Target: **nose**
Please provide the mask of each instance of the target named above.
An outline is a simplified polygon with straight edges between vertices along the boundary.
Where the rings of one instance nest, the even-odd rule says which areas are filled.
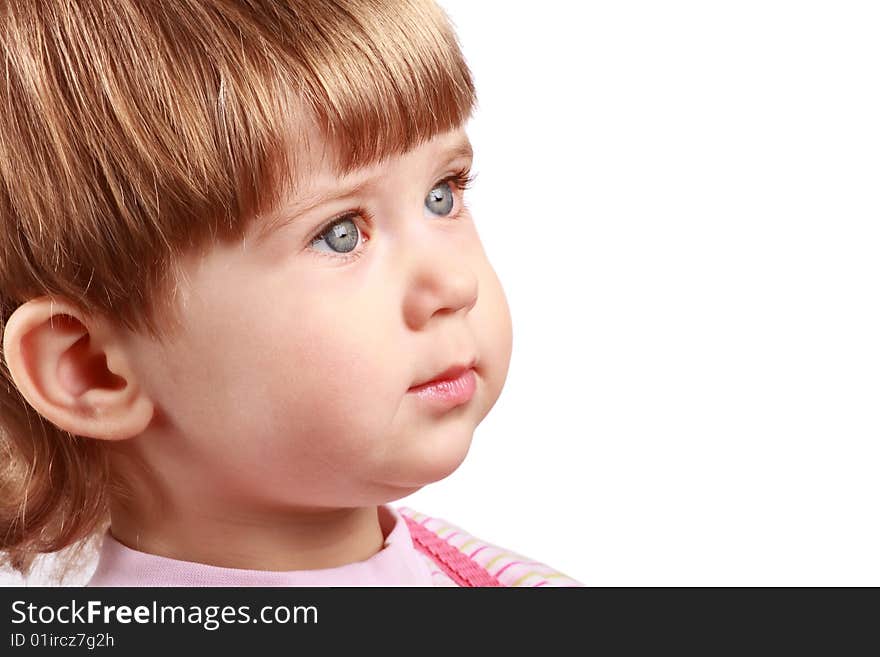
[[[478,296],[479,281],[472,264],[463,250],[463,245],[450,240],[447,244],[441,245],[442,240],[435,240],[429,248],[413,252],[410,261],[410,279],[404,301],[404,315],[408,327],[417,331],[438,314],[450,314],[460,312],[465,315],[475,306]]]

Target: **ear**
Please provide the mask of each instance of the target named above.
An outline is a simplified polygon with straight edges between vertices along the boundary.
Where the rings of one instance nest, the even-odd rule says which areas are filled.
[[[146,396],[129,366],[128,360],[110,325],[104,320],[84,317],[75,307],[60,300],[43,296],[31,300],[16,309],[7,323],[3,337],[3,350],[10,375],[23,396],[34,409],[55,425],[76,435],[111,440],[125,439],[142,433],[154,415],[153,401]]]

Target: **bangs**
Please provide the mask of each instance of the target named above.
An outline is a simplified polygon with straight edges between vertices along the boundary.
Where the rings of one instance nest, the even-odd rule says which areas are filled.
[[[338,175],[345,175],[358,168],[371,165],[389,156],[398,155],[441,133],[462,125],[470,116],[477,103],[473,83],[454,36],[439,8],[431,2],[399,2],[390,13],[364,12],[359,17],[350,13],[346,3],[327,3],[326,10],[336,9],[331,30],[315,29],[321,36],[317,57],[308,59],[312,66],[300,76],[305,83],[303,94],[325,140],[335,148]]]
[[[317,134],[330,156],[332,170],[339,177],[403,153],[441,134],[464,124],[477,106],[473,79],[445,14],[434,2],[404,1],[387,3],[391,11],[378,13],[370,3],[326,2],[314,14],[304,11],[309,5],[300,8],[288,27],[279,96],[288,98],[288,112],[283,108],[274,116],[289,117],[291,107],[296,116],[272,127],[273,142],[286,144],[275,151],[265,195],[258,200],[257,214],[278,206],[284,189],[295,194],[298,184],[310,173],[301,169],[295,158],[309,147],[306,134]]]
[[[317,135],[331,159],[331,168],[338,177],[410,150],[440,134],[467,123],[477,104],[474,83],[446,14],[431,0],[401,0],[383,2],[363,1],[289,2],[273,7],[272,24],[261,24],[252,32],[264,41],[267,69],[272,73],[266,78],[267,96],[241,94],[236,108],[228,108],[247,125],[250,117],[260,117],[250,130],[263,136],[259,144],[242,143],[231,147],[238,153],[257,153],[267,156],[247,162],[236,172],[239,177],[249,171],[264,171],[262,178],[246,180],[244,189],[257,189],[252,205],[240,205],[239,217],[250,218],[278,207],[285,190],[294,190],[310,172],[302,169],[297,160],[310,146],[307,135]],[[221,74],[220,93],[229,86]],[[230,141],[233,127],[223,137]]]

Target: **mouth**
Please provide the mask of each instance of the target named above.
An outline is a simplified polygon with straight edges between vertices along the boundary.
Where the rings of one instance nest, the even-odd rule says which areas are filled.
[[[465,363],[452,365],[431,379],[423,382],[411,387],[409,390],[414,392],[422,389],[444,383],[450,383],[458,380],[466,373],[473,369],[476,363],[475,358]]]
[[[428,405],[444,410],[469,402],[474,396],[477,385],[476,373],[474,369],[475,360],[466,364],[458,364],[448,368],[432,379],[413,387],[408,390],[413,396]]]

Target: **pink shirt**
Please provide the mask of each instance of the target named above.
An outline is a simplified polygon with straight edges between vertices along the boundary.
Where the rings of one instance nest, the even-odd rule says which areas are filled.
[[[384,505],[378,507],[379,520],[385,541],[381,550],[366,560],[328,569],[289,571],[265,571],[229,568],[179,560],[137,551],[119,543],[108,531],[104,536],[96,570],[86,586],[95,587],[135,586],[174,587],[325,587],[415,586],[452,587],[461,585],[533,587],[548,586],[580,586],[578,582],[545,565],[476,538],[444,520],[427,516],[405,507],[397,509]]]
[[[134,550],[115,540],[108,531],[103,540],[96,571],[86,586],[101,586],[242,587],[246,586],[269,587],[313,586],[432,586],[432,576],[427,562],[414,547],[405,523],[396,510],[388,506],[380,506],[378,510],[385,541],[382,549],[367,560],[328,569],[289,571],[264,571],[229,568],[178,560]]]

